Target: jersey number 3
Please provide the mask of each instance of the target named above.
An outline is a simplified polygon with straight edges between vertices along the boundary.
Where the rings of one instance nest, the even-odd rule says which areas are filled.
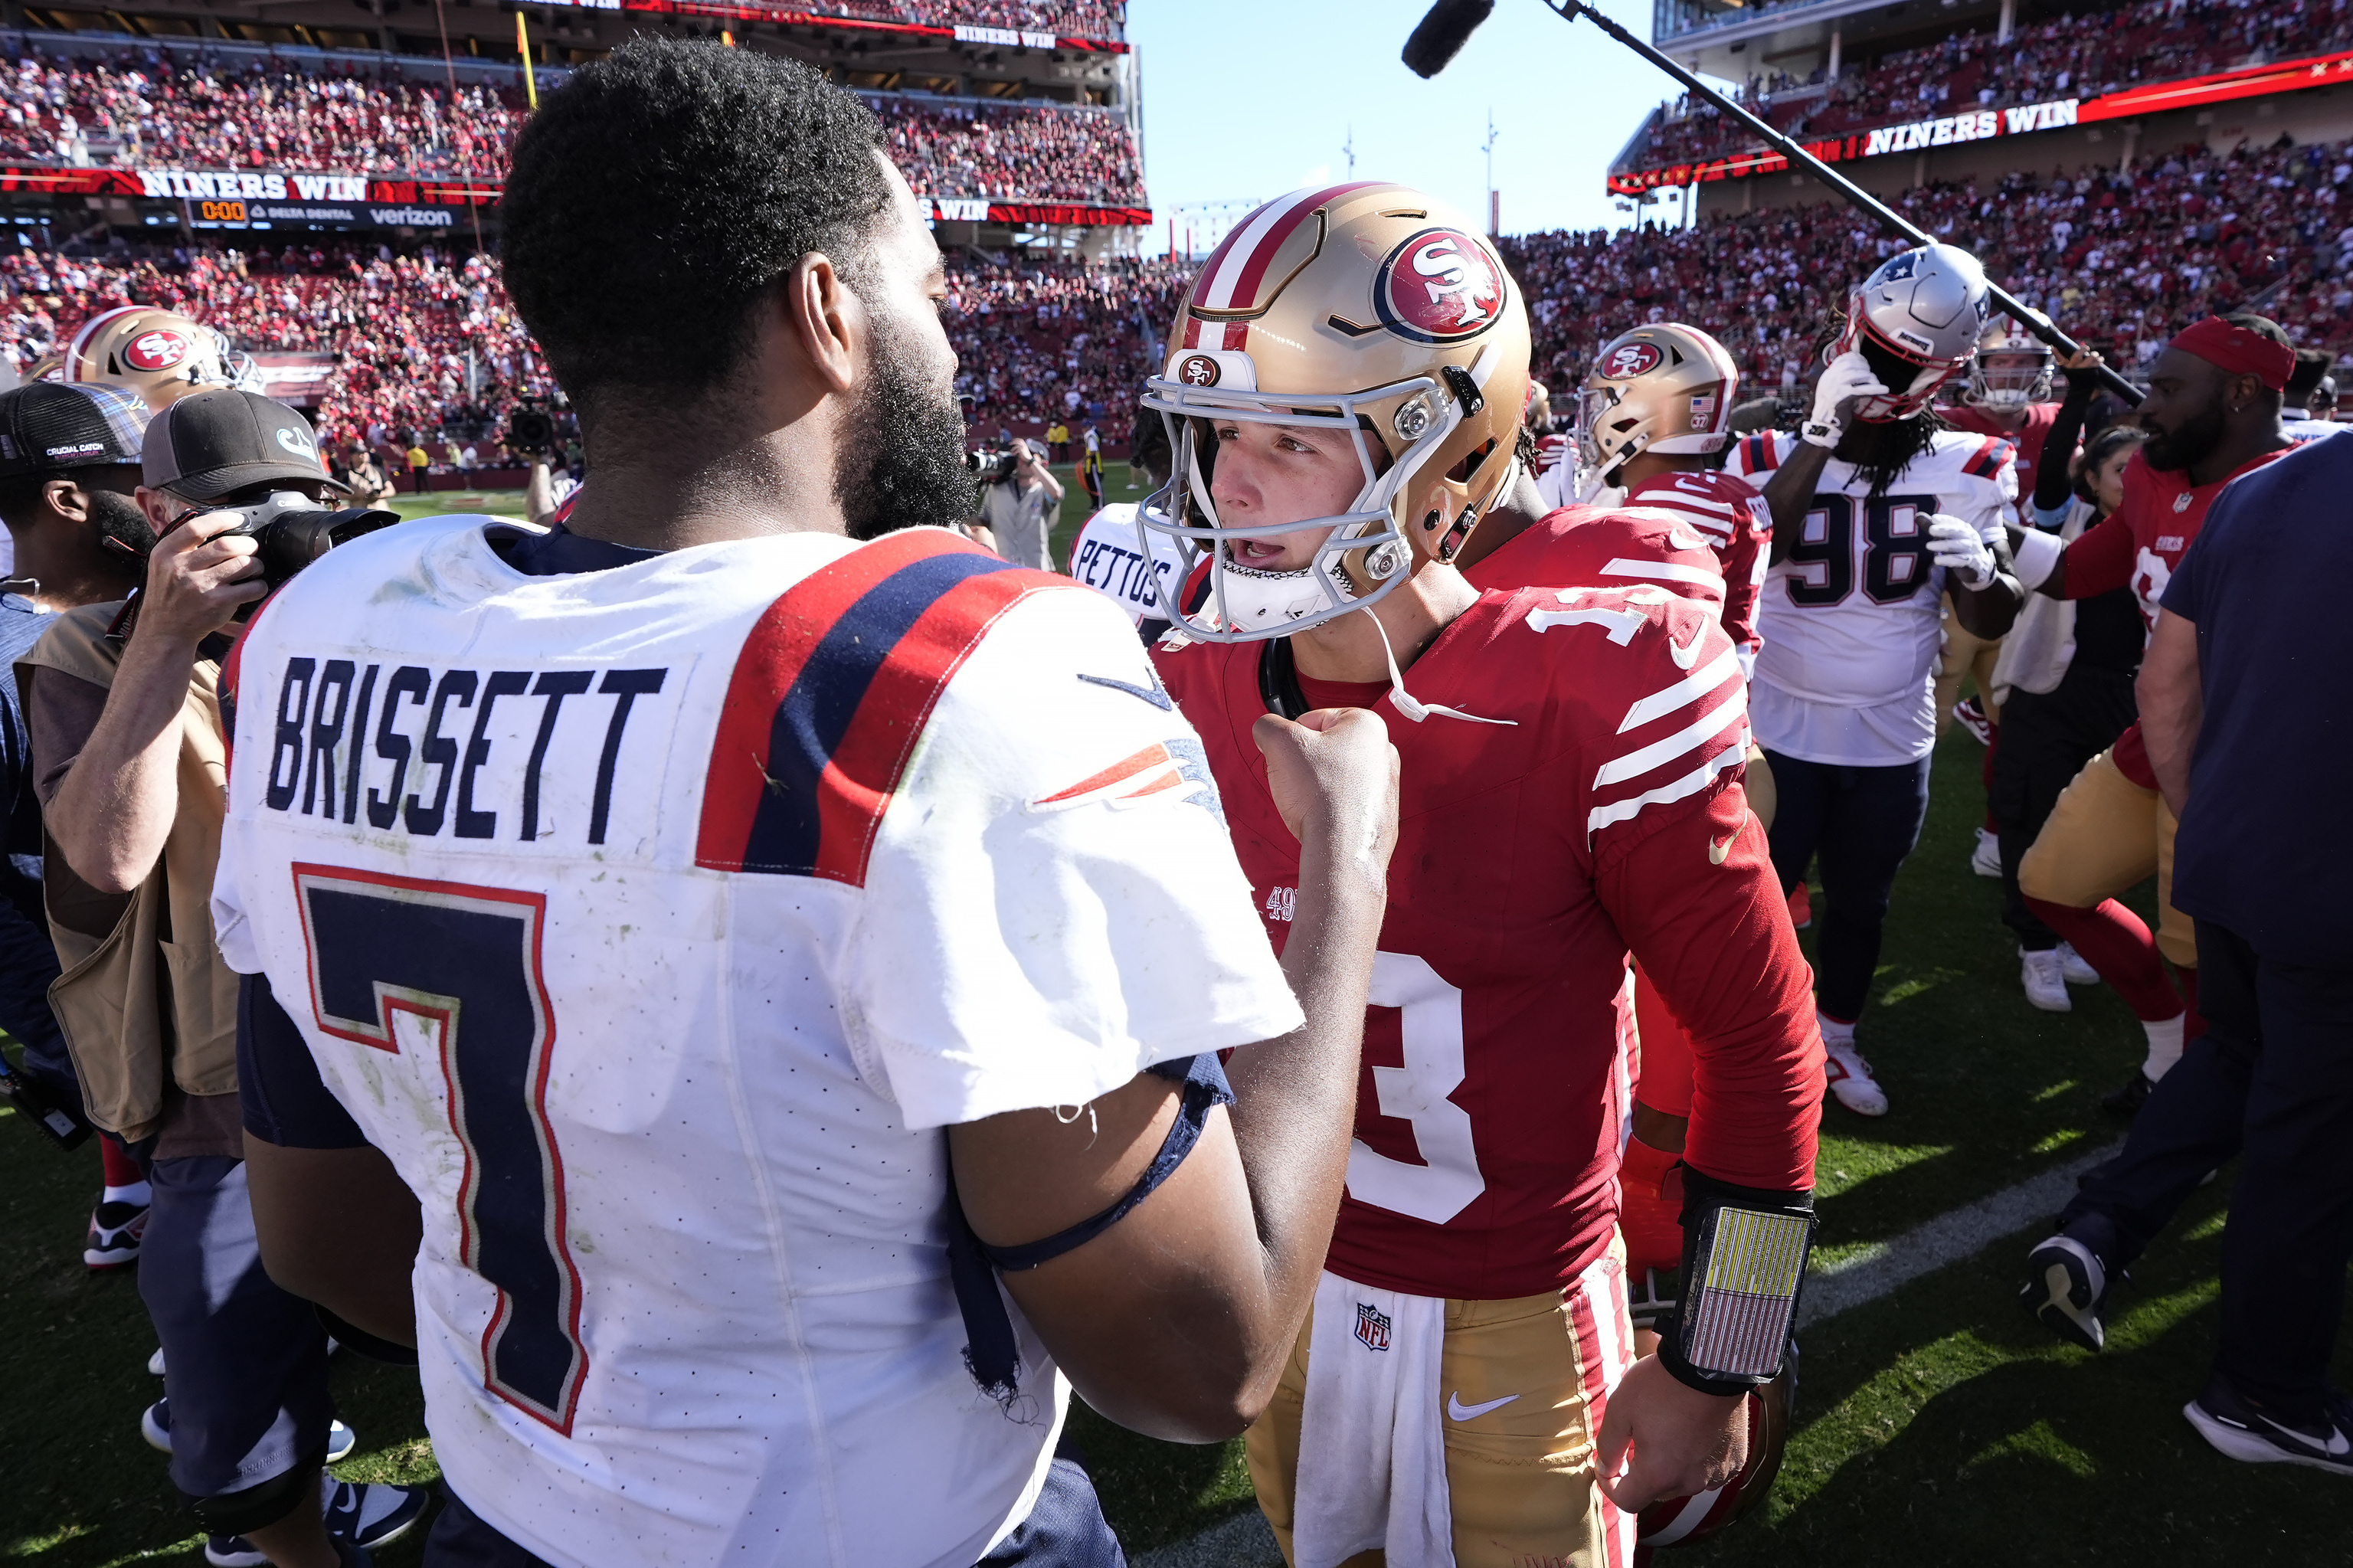
[[[536,1420],[568,1436],[587,1358],[580,1336],[581,1283],[567,1245],[563,1164],[544,1107],[554,1024],[540,964],[546,901],[538,895],[300,864],[293,867],[308,946],[317,1022],[325,1033],[376,1049],[431,1053],[446,1086],[448,1120],[464,1158],[457,1203],[462,1264],[497,1290],[497,1305],[480,1342],[485,1386]]]
[[[1926,519],[1936,511],[1936,497],[1882,495],[1863,499],[1863,588],[1869,599],[1881,605],[1908,601],[1928,579],[1932,564]],[[1834,493],[1816,494],[1786,558],[1795,569],[1787,585],[1791,604],[1819,609],[1841,603],[1853,590],[1855,573],[1854,497]]]
[[[1449,1223],[1484,1191],[1469,1113],[1448,1098],[1466,1076],[1461,993],[1419,956],[1377,952],[1368,1001],[1370,1006],[1400,1009],[1404,1066],[1371,1066],[1380,1113],[1410,1122],[1422,1165],[1382,1156],[1359,1139],[1352,1145],[1346,1176],[1347,1192],[1357,1201],[1436,1224]]]

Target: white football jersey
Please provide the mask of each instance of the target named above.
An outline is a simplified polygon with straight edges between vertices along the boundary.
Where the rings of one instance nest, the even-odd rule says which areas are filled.
[[[1825,466],[1811,503],[1784,558],[1769,567],[1756,625],[1763,644],[1753,671],[1752,721],[1760,746],[1806,760],[1855,766],[1890,766],[1925,756],[1935,743],[1933,673],[1941,642],[1944,575],[1929,553],[1928,517],[1938,513],[1970,522],[1989,543],[1999,539],[2016,498],[2015,448],[2002,438],[1946,430],[1879,496],[1835,457]],[[1762,489],[1799,438],[1768,431],[1737,440],[1725,469]]]
[[[1133,622],[1166,620],[1156,584],[1166,583],[1173,594],[1184,582],[1180,547],[1174,537],[1155,532],[1139,537],[1136,503],[1119,503],[1103,506],[1086,522],[1073,546],[1069,567],[1071,577],[1105,594],[1120,605]]]
[[[576,576],[525,576],[491,547],[516,524],[456,516],[406,524],[334,550],[265,604],[232,657],[235,750],[214,917],[230,964],[267,974],[333,1094],[421,1199],[425,1234],[414,1281],[428,1429],[453,1489],[508,1538],[565,1568],[873,1563],[966,1568],[1028,1514],[1055,1446],[1067,1386],[1016,1311],[1021,1388],[1009,1414],[975,1387],[944,1259],[945,1124],[1096,1097],[1154,1063],[1282,1034],[1301,1022],[1240,875],[1201,747],[1112,607],[1060,576],[1015,568],[944,530],[913,529],[862,546],[814,534],[731,542]]]

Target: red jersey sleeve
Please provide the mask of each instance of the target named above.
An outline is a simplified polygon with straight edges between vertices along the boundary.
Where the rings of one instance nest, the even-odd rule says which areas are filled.
[[[2135,453],[2122,474],[2123,497],[2118,508],[2067,546],[2064,554],[2064,599],[2085,599],[2128,585],[2138,552],[2131,520],[2147,499],[2148,471],[2140,454]]]
[[[1749,809],[1736,775],[1676,810],[1646,813],[1597,846],[1596,890],[1653,986],[1692,1039],[1694,1084],[1684,1160],[1710,1178],[1741,1186],[1788,1192],[1812,1186],[1824,1069],[1807,969],[1771,865],[1765,833]]]

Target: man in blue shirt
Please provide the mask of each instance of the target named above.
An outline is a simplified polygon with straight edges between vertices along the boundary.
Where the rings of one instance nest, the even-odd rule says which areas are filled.
[[[2343,1316],[2347,1265],[2353,1256],[2353,909],[2324,870],[2333,823],[2325,809],[2353,773],[2353,722],[2340,702],[2342,585],[2353,577],[2353,440],[2315,441],[2228,486],[2165,590],[2138,684],[2142,730],[2162,790],[2179,818],[2173,897],[2197,921],[2201,1006],[2210,1030],[2156,1087],[2118,1158],[2094,1172],[2029,1266],[2067,1272],[2095,1349],[2107,1282],[2147,1244],[2198,1183],[2235,1155],[2242,1164],[2223,1245],[2221,1339],[2210,1380],[2184,1414],[2213,1447],[2243,1462],[2290,1462],[2353,1476],[2353,1402],[2326,1381]]]

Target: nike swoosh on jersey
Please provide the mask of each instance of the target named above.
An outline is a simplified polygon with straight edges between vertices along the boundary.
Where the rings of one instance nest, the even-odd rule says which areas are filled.
[[[1450,1418],[1459,1422],[1466,1422],[1514,1402],[1520,1396],[1512,1395],[1467,1406],[1461,1404],[1458,1392],[1449,1394],[1448,1412]]]
[[[1730,848],[1737,836],[1736,832],[1725,838],[1720,843],[1711,839],[1708,849],[1708,857],[1711,864],[1721,865],[1727,860]]]
[[[1123,692],[1134,696],[1163,711],[1174,711],[1174,703],[1155,675],[1153,686],[1144,687],[1105,676],[1081,673],[1075,677],[1082,682]]]
[[[1688,643],[1676,644],[1670,636],[1668,644],[1671,656],[1679,668],[1689,670],[1693,667],[1704,633],[1700,631],[1694,631]]]

